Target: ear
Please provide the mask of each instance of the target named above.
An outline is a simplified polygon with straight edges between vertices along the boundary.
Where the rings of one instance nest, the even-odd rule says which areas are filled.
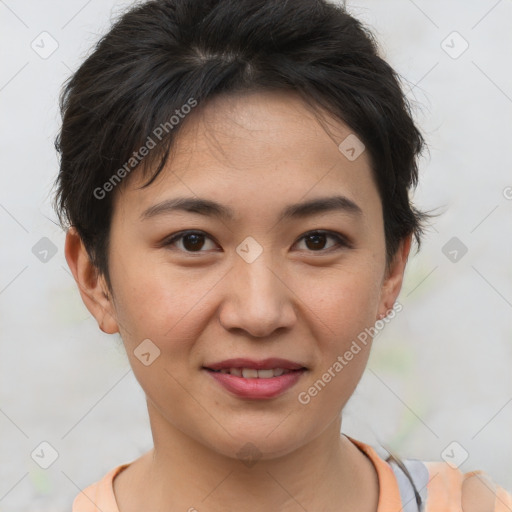
[[[381,294],[377,319],[381,319],[388,315],[389,311],[393,306],[398,296],[401,289],[405,269],[411,246],[412,238],[412,234],[403,239],[399,246],[389,267],[387,270],[382,283]]]
[[[78,286],[83,301],[88,310],[96,319],[101,330],[108,334],[113,334],[119,331],[117,322],[115,316],[115,310],[104,277],[99,275],[98,269],[92,263],[85,247],[75,227],[70,227],[66,233],[65,250],[65,256],[70,269]]]

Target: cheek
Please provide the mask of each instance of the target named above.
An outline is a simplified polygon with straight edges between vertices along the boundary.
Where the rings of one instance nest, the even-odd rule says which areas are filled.
[[[369,328],[373,326],[375,320],[374,315],[379,300],[378,275],[367,268],[367,272],[339,272],[331,277],[315,281],[315,286],[307,290],[307,305],[310,310],[311,326],[313,322],[320,330],[315,333],[318,358],[314,370],[298,391],[297,400],[306,413],[312,417],[323,418],[314,424],[324,424],[327,415],[332,421],[342,410],[352,395],[365,369],[370,353],[372,339]]]
[[[167,351],[178,351],[196,339],[205,327],[201,322],[208,320],[208,314],[205,310],[208,306],[208,295],[218,281],[219,276],[202,272],[198,269],[186,268],[180,269],[161,262],[144,261],[134,262],[130,269],[125,262],[117,267],[123,271],[116,274],[117,281],[114,285],[116,290],[116,312],[123,340],[132,349],[144,339],[148,338],[155,341],[158,346]]]
[[[354,338],[367,327],[372,326],[375,321],[375,313],[377,309],[380,296],[379,275],[376,268],[368,265],[356,271],[352,270],[339,269],[335,272],[323,275],[317,274],[314,280],[304,280],[302,286],[302,293],[306,298],[305,302],[312,315],[317,318],[316,324],[324,327],[324,336],[319,335],[319,339],[330,339],[334,345],[341,349],[346,342]]]

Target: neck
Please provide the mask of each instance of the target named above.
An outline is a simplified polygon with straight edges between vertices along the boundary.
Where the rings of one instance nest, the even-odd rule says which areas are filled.
[[[258,510],[279,510],[283,512],[302,510],[371,511],[375,512],[378,492],[368,492],[370,478],[376,479],[373,467],[363,454],[344,436],[340,436],[341,416],[337,417],[323,432],[309,443],[279,457],[270,458],[257,453],[253,461],[242,456],[242,460],[224,455],[193,439],[169,423],[148,403],[155,448],[144,457],[137,470],[137,477],[131,480],[139,483],[140,505],[149,510],[225,511],[228,503],[230,509],[250,512]],[[122,512],[130,512],[130,507],[120,505]]]

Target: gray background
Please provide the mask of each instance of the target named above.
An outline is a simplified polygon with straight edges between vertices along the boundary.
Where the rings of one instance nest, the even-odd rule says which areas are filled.
[[[422,252],[411,257],[399,300],[405,309],[377,336],[366,373],[346,409],[343,432],[376,446],[384,442],[402,456],[437,461],[448,453],[459,462],[468,454],[460,470],[483,469],[508,490],[512,490],[512,266],[512,168],[511,164],[512,118],[512,1],[367,1],[348,2],[351,12],[374,28],[386,58],[403,75],[408,97],[416,103],[415,114],[430,146],[430,153],[421,162],[421,183],[413,197],[419,208],[445,211],[427,234]],[[110,19],[131,2],[67,0],[47,2],[0,0],[0,36],[1,180],[0,195],[1,257],[0,272],[0,511],[69,511],[75,494],[119,464],[130,461],[152,446],[143,393],[133,377],[118,337],[102,333],[82,302],[63,255],[64,235],[50,206],[51,188],[58,169],[53,143],[59,124],[57,101],[61,84],[110,25]],[[46,454],[38,462],[49,462],[52,452],[39,444],[45,440],[53,446],[59,457],[45,470],[30,457],[33,451]],[[40,251],[54,246],[55,254]]]

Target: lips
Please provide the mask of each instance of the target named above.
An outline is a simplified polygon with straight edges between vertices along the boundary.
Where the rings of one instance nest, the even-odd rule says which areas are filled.
[[[229,370],[233,368],[259,370],[271,370],[279,368],[286,370],[299,370],[305,368],[302,364],[288,360],[279,358],[270,358],[263,360],[255,360],[244,358],[235,358],[204,365],[204,368],[212,370]]]
[[[236,358],[206,365],[202,367],[224,388],[237,397],[249,399],[266,399],[273,398],[283,393],[298,381],[307,368],[296,362],[278,358],[272,358],[259,361],[241,358]]]
[[[290,373],[292,371],[298,371],[296,370],[290,370],[281,368],[263,369],[258,370],[253,368],[241,368],[233,367],[229,369],[225,368],[218,370],[210,370],[214,372],[233,375],[238,377],[242,377],[248,379],[266,379],[280,376],[286,373]]]

